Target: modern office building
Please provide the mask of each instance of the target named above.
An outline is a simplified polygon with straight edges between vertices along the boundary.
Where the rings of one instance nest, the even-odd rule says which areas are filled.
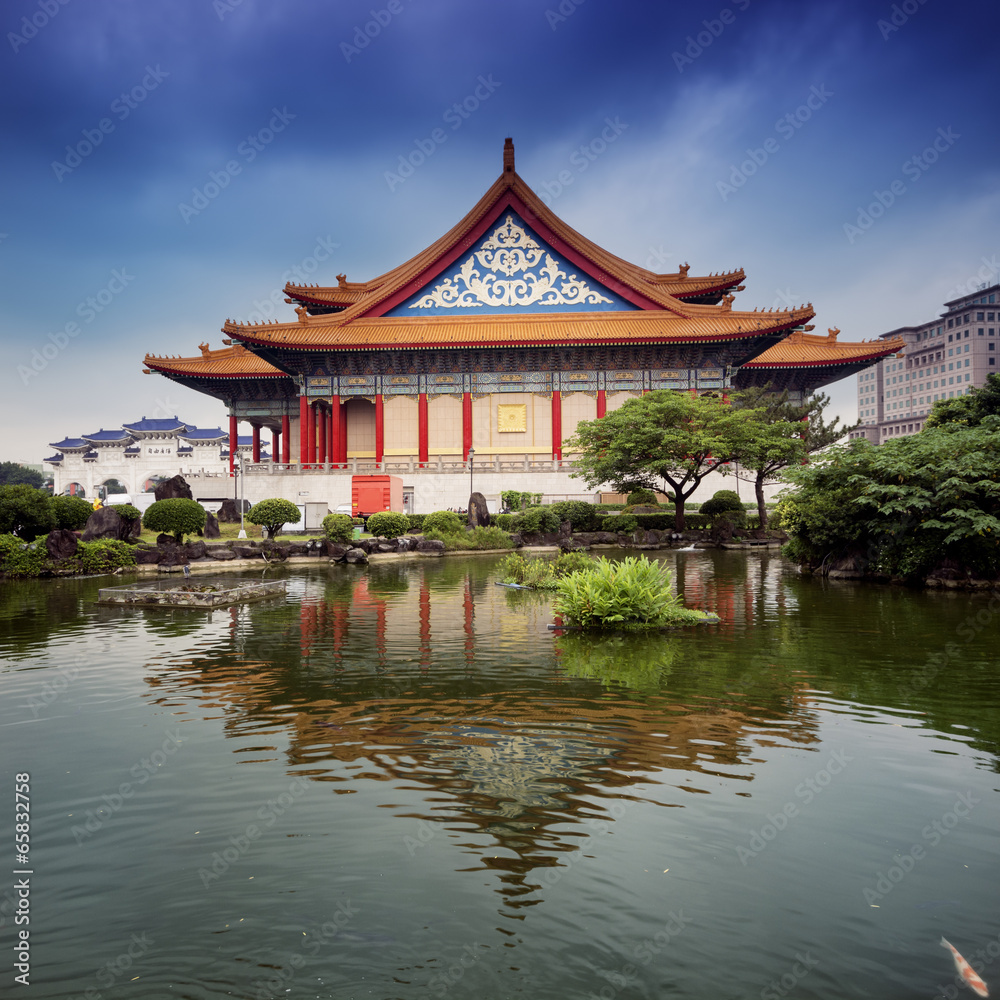
[[[903,338],[904,348],[858,374],[858,415],[862,425],[851,434],[852,438],[864,437],[876,444],[893,437],[914,433],[922,429],[935,401],[964,395],[972,388],[982,386],[989,375],[997,372],[997,331],[1000,326],[1000,284],[994,284],[945,303],[945,310],[936,318],[918,326],[903,327],[883,334],[880,340]]]

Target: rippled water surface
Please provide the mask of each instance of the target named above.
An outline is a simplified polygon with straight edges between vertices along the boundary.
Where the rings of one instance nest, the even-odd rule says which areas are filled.
[[[944,935],[1000,989],[997,609],[989,595],[943,594],[801,580],[779,559],[758,554],[664,553],[688,605],[716,611],[722,623],[652,637],[553,635],[548,598],[497,587],[494,560],[466,558],[288,572],[286,597],[229,611],[139,610],[96,606],[101,579],[0,583],[0,731],[4,868],[14,859],[14,776],[30,774],[30,911],[30,989],[14,992],[15,874],[1,883],[2,994],[33,998],[538,998],[929,998],[953,992],[955,967],[938,940]]]

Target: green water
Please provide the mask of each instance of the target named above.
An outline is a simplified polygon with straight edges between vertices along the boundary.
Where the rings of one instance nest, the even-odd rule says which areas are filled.
[[[944,935],[1000,987],[1000,781],[1000,672],[997,667],[997,598],[801,580],[780,559],[757,554],[664,553],[688,604],[717,612],[722,622],[656,637],[553,636],[548,598],[496,587],[494,559],[451,559],[287,572],[287,597],[230,611],[139,610],[96,606],[101,579],[0,583],[0,829],[7,872],[0,884],[0,994],[30,998],[556,998],[909,998],[954,995],[954,965],[938,940]],[[15,778],[30,775],[30,862],[15,860]],[[15,982],[15,933],[30,933],[29,988]],[[28,910],[16,891],[27,880]]]

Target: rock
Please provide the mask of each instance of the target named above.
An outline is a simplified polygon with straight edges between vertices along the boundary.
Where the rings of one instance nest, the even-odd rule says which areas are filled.
[[[131,541],[136,541],[140,538],[142,529],[142,522],[141,517],[137,517],[130,520],[123,521],[125,528],[124,540]]]
[[[568,520],[561,522],[558,532],[561,539],[563,538],[567,538],[572,535],[572,523]]]
[[[619,537],[617,533],[606,531],[593,532],[594,538],[594,543],[616,545],[619,541]]]
[[[393,542],[385,540],[378,543],[376,551],[380,553],[393,553],[397,552],[397,545]]]
[[[158,561],[161,566],[177,566],[187,564],[190,560],[184,547],[172,544],[170,545],[159,546],[160,553],[160,557]]]
[[[206,552],[206,545],[204,541],[189,541],[184,547],[189,560],[199,559],[205,556]]]
[[[286,556],[306,556],[312,554],[312,547],[309,543],[299,542],[293,542],[279,547],[283,550]],[[271,550],[268,550],[268,556],[271,557]]]
[[[154,489],[154,495],[156,501],[173,498],[180,498],[193,499],[192,492],[190,487],[180,474],[158,484]]]
[[[573,537],[584,547],[588,547],[598,541],[597,534],[596,532],[576,532]]]
[[[343,561],[350,547],[342,543],[332,542],[328,541],[326,545],[326,555],[331,559],[335,561]]]
[[[444,542],[440,540],[429,539],[421,539],[417,544],[417,551],[426,555],[434,555],[438,556],[443,555],[445,548]]]
[[[76,553],[79,542],[74,532],[67,529],[55,529],[47,535],[45,545],[49,558],[56,562],[71,558]]]
[[[473,528],[479,526],[487,527],[490,523],[490,517],[485,498],[481,492],[473,492],[470,496],[468,508],[468,527]]]
[[[101,508],[93,512],[88,519],[81,540],[87,542],[102,539],[110,539],[121,540],[128,537],[131,526],[131,521],[123,521],[112,506]]]
[[[359,548],[351,548],[346,551],[345,558],[346,562],[353,564],[368,564],[368,554],[363,550]]]
[[[155,564],[159,562],[162,554],[160,549],[155,547],[140,547],[135,550],[135,556],[137,565],[144,565]]]
[[[559,547],[562,552],[583,551],[590,547],[581,542],[577,539],[572,537],[562,537],[559,542]]]
[[[512,547],[516,549],[523,547],[525,543],[523,537],[518,533],[511,533],[511,541]]]
[[[248,545],[236,545],[232,550],[237,558],[262,558],[262,552],[254,546]]]
[[[224,523],[239,523],[241,519],[239,510],[236,499],[230,498],[226,498],[222,502],[218,515],[218,521]]]
[[[161,533],[157,537],[155,543],[158,546],[167,546],[175,544],[175,540],[173,534]]]
[[[228,546],[222,545],[206,545],[206,556],[211,559],[227,561],[236,558],[235,554]]]
[[[396,551],[400,553],[404,553],[414,550],[416,543],[416,539],[412,536],[401,536],[396,539]]]
[[[204,537],[208,539],[217,539],[221,537],[219,522],[215,515],[209,512],[206,516],[206,525],[204,531]]]

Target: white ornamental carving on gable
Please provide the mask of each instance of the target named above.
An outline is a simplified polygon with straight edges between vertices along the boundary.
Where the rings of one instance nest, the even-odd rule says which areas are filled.
[[[446,279],[431,291],[410,305],[410,309],[493,306],[570,305],[612,303],[611,299],[596,291],[574,274],[566,274],[552,255],[547,253],[509,214],[502,225],[460,267],[458,277]],[[537,266],[538,273],[531,272]]]

